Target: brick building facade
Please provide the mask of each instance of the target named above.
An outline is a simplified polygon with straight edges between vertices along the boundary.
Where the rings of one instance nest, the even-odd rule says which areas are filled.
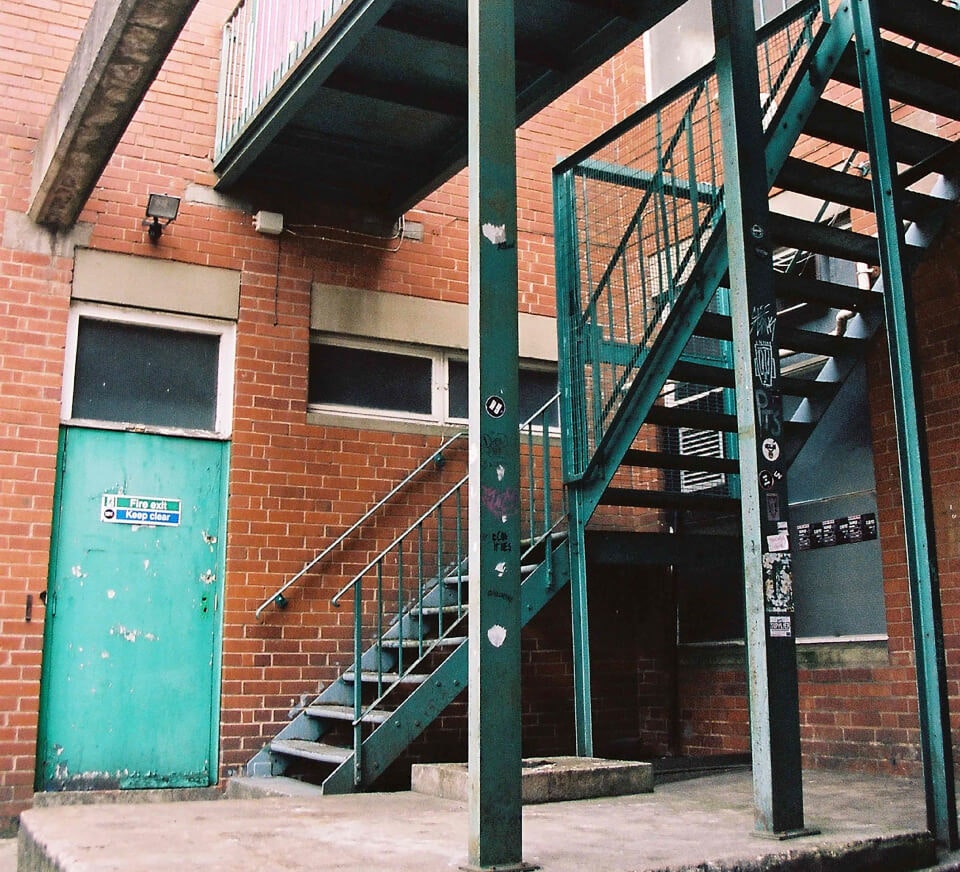
[[[228,488],[219,659],[216,781],[238,772],[304,698],[335,677],[352,657],[350,615],[329,599],[418,508],[424,508],[464,470],[465,450],[453,448],[443,469],[424,476],[392,520],[368,525],[289,595],[289,607],[254,618],[256,607],[459,426],[447,413],[417,421],[354,416],[309,404],[311,342],[337,331],[359,348],[376,339],[395,349],[416,341],[370,315],[385,306],[403,323],[462,311],[467,301],[466,176],[457,175],[404,217],[423,232],[386,239],[326,226],[305,202],[267,203],[217,194],[211,167],[221,26],[231,7],[220,1],[199,3],[73,229],[55,234],[27,219],[35,147],[92,3],[9,3],[0,13],[0,380],[2,492],[0,499],[0,814],[11,821],[29,803],[38,783],[38,729],[47,591],[54,529],[63,381],[71,367],[70,306],[193,318],[209,316],[208,306],[160,283],[181,281],[235,287],[236,326],[230,410]],[[594,689],[597,749],[602,754],[689,755],[745,752],[750,746],[742,646],[677,646],[675,604],[666,570],[598,566],[593,573]],[[917,706],[893,424],[882,336],[876,337],[869,367],[870,409],[883,559],[886,641],[866,644],[851,640],[801,646],[801,711],[806,764],[913,775],[919,771]],[[550,166],[637,108],[644,97],[641,44],[605,64],[518,131],[520,311],[529,318],[520,353],[534,371],[550,371],[556,362],[552,326],[555,304]],[[960,543],[956,531],[958,455],[955,428],[958,325],[956,321],[960,235],[954,220],[916,273],[916,295],[952,698],[957,695]],[[524,639],[524,752],[541,756],[573,751],[570,607],[561,595],[534,620]],[[415,743],[413,755],[437,760],[464,756],[463,703],[459,702]],[[141,221],[150,192],[181,197],[180,213],[154,244]],[[456,360],[464,354],[466,336],[442,337],[421,322],[416,343]],[[287,231],[280,237],[257,234],[251,215],[263,207],[284,213]]]

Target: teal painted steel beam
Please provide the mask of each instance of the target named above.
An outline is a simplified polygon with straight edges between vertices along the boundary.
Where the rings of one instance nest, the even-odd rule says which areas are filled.
[[[571,611],[572,628],[574,696],[574,707],[577,756],[593,757],[593,724],[588,589],[586,567],[585,534],[586,519],[583,514],[582,493],[575,488],[570,495],[569,503]]]
[[[574,170],[575,176],[588,178],[638,190],[646,190],[661,183],[665,194],[690,199],[691,192],[695,192],[695,200],[712,201],[716,200],[720,192],[714,185],[675,178],[673,176],[638,170],[631,167],[590,159],[582,161]]]
[[[729,263],[739,444],[748,677],[756,828],[770,834],[804,831],[797,669],[794,630],[795,611],[789,534],[776,311],[764,145],[752,5],[734,0],[712,0],[722,134],[727,244]]]
[[[522,868],[521,733],[520,669],[521,587],[520,463],[519,448],[517,211],[515,125],[516,116],[514,0],[470,0],[468,6],[469,154],[469,454],[469,590],[468,799],[469,810],[468,861],[476,869]]]
[[[882,71],[881,42],[875,10],[869,0],[852,0],[859,76],[862,91],[883,277],[884,301],[898,443],[900,477],[912,612],[928,827],[939,843],[954,850],[958,845],[957,814],[943,632],[929,470],[918,373],[913,368],[916,351],[914,308],[908,280],[905,240],[898,199],[897,165],[889,145],[890,114]]]

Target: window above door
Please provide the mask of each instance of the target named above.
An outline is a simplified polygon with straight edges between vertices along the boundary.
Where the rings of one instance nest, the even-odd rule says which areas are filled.
[[[232,323],[157,314],[88,304],[76,304],[72,309],[69,321],[61,418],[68,423],[225,437],[229,435],[232,409],[234,332]]]

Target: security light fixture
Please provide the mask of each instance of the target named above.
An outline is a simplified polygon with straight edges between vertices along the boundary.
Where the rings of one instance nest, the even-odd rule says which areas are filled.
[[[148,219],[153,221],[144,221],[143,224],[148,227],[148,235],[151,241],[156,243],[162,235],[163,229],[177,217],[181,198],[160,194],[154,194],[150,193],[148,199],[146,214]]]

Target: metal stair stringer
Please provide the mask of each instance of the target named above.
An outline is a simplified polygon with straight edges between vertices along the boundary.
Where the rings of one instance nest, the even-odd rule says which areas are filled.
[[[350,753],[337,768],[323,780],[322,789],[324,794],[352,793],[364,789],[386,770],[468,685],[468,641],[463,641],[432,671],[428,678],[415,688],[382,724],[378,725],[364,740],[361,747],[360,784],[356,783],[354,755]],[[568,541],[564,539],[553,548],[552,561],[545,560],[521,583],[521,627],[525,626],[569,581],[569,558]]]
[[[668,378],[727,273],[729,261],[725,229],[725,210],[721,202],[714,228],[688,282],[676,299],[656,340],[641,363],[614,416],[582,474],[567,483],[579,492],[585,522],[601,502],[603,495],[627,453]],[[839,8],[832,19],[816,34],[767,130],[766,155],[768,187],[772,188],[853,36],[852,15],[848,5]],[[639,358],[641,349],[632,352]]]

